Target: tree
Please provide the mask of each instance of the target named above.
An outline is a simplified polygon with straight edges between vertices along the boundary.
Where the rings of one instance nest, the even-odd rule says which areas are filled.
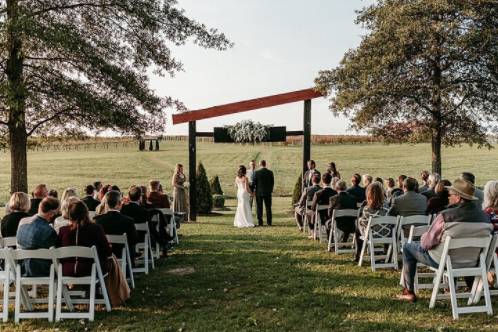
[[[218,175],[217,175],[212,178],[211,177],[210,184],[211,192],[214,196],[216,194],[220,195],[223,195],[223,192],[221,186],[220,180]]]
[[[368,30],[357,48],[348,51],[337,68],[320,72],[316,80],[317,89],[331,97],[330,107],[335,114],[343,113],[351,117],[355,129],[366,129],[375,135],[395,140],[403,140],[429,137],[432,144],[432,172],[441,173],[441,146],[467,143],[490,147],[486,134],[493,130],[492,122],[498,120],[498,2],[491,0],[404,0],[380,0],[360,11],[356,21]]]
[[[300,199],[302,194],[302,173],[298,178],[296,182],[293,190],[292,199],[292,205],[294,205],[299,202]]]
[[[206,171],[202,163],[199,163],[196,173],[196,190],[197,208],[197,212],[204,214],[208,214],[211,213],[213,206],[213,200],[211,190]]]
[[[183,68],[181,62],[174,58],[170,49],[171,45],[181,46],[191,39],[201,47],[223,50],[231,45],[224,35],[189,18],[176,5],[176,0],[50,0],[25,1],[20,0],[0,0],[0,117],[1,133],[7,137],[11,153],[11,191],[27,191],[27,168],[26,147],[28,136],[59,134],[73,135],[108,129],[124,133],[140,134],[161,131],[165,125],[165,109],[169,107],[183,108],[182,104],[170,97],[158,97],[150,87],[146,73],[150,70],[159,75],[172,75]]]

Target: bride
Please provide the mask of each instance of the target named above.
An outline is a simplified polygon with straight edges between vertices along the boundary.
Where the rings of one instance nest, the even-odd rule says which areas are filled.
[[[237,208],[234,221],[234,226],[239,228],[250,227],[254,227],[251,205],[250,204],[250,199],[251,191],[249,187],[249,182],[246,176],[246,167],[242,165],[239,168],[237,176],[235,180],[237,187],[237,197],[238,201]]]

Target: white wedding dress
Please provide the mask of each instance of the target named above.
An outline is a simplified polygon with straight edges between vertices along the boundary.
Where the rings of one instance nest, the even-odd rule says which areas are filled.
[[[254,227],[251,205],[250,204],[250,195],[246,189],[247,185],[247,179],[245,177],[241,179],[237,177],[235,181],[237,186],[237,198],[238,202],[234,222],[234,226],[240,228],[250,227]]]

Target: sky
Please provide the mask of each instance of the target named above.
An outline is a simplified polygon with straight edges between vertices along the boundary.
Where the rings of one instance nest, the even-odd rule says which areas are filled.
[[[194,110],[244,100],[313,87],[315,78],[320,70],[336,67],[347,50],[358,46],[364,32],[354,22],[356,16],[355,11],[373,2],[372,0],[178,0],[178,7],[185,9],[187,16],[221,31],[234,43],[234,47],[225,51],[207,50],[191,44],[173,48],[173,55],[184,64],[184,70],[173,77],[151,77],[151,86],[161,96],[171,96],[183,102],[189,110]],[[212,131],[213,126],[223,126],[250,119],[267,125],[286,126],[288,130],[302,130],[303,103],[299,102],[265,109],[198,121],[197,131]],[[324,98],[312,100],[312,134],[356,134],[349,130],[349,121],[342,117],[334,117],[328,108],[329,102]],[[187,124],[173,126],[169,110],[166,135],[187,134]]]

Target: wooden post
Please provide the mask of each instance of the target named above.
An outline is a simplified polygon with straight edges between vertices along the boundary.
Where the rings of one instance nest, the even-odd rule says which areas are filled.
[[[189,191],[189,203],[190,207],[189,220],[196,221],[197,210],[196,197],[196,135],[196,121],[190,121],[189,124],[189,184],[190,182]]]
[[[303,161],[302,168],[303,174],[307,171],[307,161],[311,159],[311,99],[309,99],[304,101],[304,107],[303,130]]]

